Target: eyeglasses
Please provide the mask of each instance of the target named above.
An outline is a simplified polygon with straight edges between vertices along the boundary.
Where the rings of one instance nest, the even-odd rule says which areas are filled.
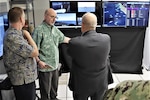
[[[47,15],[49,16],[54,19],[54,18],[57,19],[59,18],[56,16]]]

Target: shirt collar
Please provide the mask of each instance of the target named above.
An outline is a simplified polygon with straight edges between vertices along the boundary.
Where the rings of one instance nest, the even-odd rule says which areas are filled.
[[[53,25],[51,25],[47,24],[44,20],[43,23],[44,24],[49,28],[51,29],[55,26]]]
[[[93,30],[88,30],[90,31],[87,31],[81,34],[81,36],[82,36],[95,33],[97,31]]]

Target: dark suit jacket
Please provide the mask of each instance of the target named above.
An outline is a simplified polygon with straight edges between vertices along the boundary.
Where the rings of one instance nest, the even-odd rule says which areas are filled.
[[[72,66],[70,71],[69,88],[76,93],[92,93],[100,90],[102,91],[102,95],[107,89],[108,81],[108,68],[108,58],[110,50],[110,38],[108,35],[104,34],[98,33],[95,31],[89,31],[80,36],[76,37],[71,39],[68,45],[68,52],[71,57],[72,57]]]

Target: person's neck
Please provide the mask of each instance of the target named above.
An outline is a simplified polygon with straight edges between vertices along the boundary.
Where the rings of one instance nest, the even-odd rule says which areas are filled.
[[[85,33],[89,31],[96,31],[93,29],[87,29],[82,32]]]
[[[22,30],[22,25],[21,25],[18,23],[11,23],[11,27],[17,29],[18,30]]]

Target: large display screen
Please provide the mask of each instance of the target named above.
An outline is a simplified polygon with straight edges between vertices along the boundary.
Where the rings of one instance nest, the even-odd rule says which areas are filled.
[[[72,12],[76,12],[76,3],[75,2],[67,1],[50,1],[50,7],[51,7],[58,13],[63,13]]]
[[[93,2],[77,2],[77,4],[78,8],[77,6],[78,12],[95,12],[96,5],[95,4],[97,3]]]
[[[57,17],[55,24],[57,26],[73,26],[77,25],[76,22],[76,13],[59,13],[58,12]]]
[[[103,19],[104,17],[103,22],[103,26],[106,27],[125,27],[126,25],[126,2],[104,2],[103,7],[104,7],[103,10]]]
[[[144,1],[104,1],[103,4],[103,26],[106,27],[146,27],[148,26],[149,16],[149,12],[150,2]]]

